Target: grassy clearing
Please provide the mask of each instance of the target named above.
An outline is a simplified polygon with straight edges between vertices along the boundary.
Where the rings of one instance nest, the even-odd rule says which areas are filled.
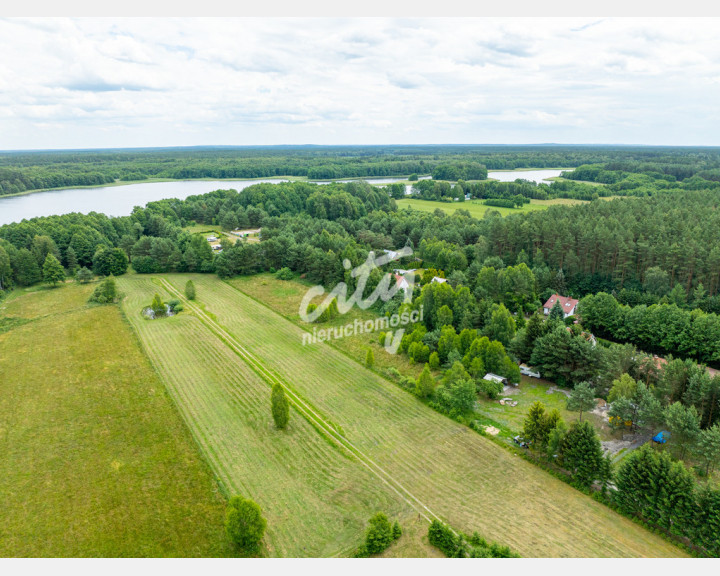
[[[83,285],[72,282],[68,282],[60,287],[54,288],[43,286],[37,286],[25,289],[13,290],[5,301],[0,301],[0,314],[8,318],[30,320],[77,309],[85,306],[90,295],[95,287],[95,283]]]
[[[681,551],[481,436],[431,410],[412,396],[328,345],[302,346],[302,330],[270,309],[213,277],[196,275],[193,279],[206,309],[256,356],[324,414],[330,415],[352,442],[433,511],[458,529],[468,532],[476,530],[488,538],[506,543],[525,556],[679,556]],[[188,276],[172,275],[167,278],[180,290]]]
[[[72,557],[165,556],[213,556],[230,554],[223,529],[225,501],[171,401],[117,306],[85,307],[85,297],[91,287],[70,285],[57,289],[15,294],[7,304],[7,312],[26,318],[40,313],[44,316],[0,335],[0,490],[3,512],[0,527],[0,557],[15,556]]]
[[[407,199],[396,200],[399,209],[411,209],[427,212],[433,212],[438,208],[444,211],[448,214],[452,214],[459,209],[467,210],[472,216],[479,219],[484,217],[485,213],[490,210],[497,211],[503,216],[513,214],[546,209],[550,206],[555,205],[571,205],[583,203],[585,201],[568,199],[534,200],[520,208],[505,208],[485,205],[482,200],[473,200],[462,202],[446,203],[409,198]]]
[[[257,501],[268,521],[267,554],[274,556],[330,556],[348,554],[361,543],[367,518],[380,509],[391,517],[410,514],[409,509],[358,463],[335,448],[296,412],[292,411],[290,428],[284,432],[275,430],[270,412],[270,387],[190,312],[157,321],[145,321],[139,313],[156,292],[166,294],[149,277],[137,277],[120,279],[121,288],[127,295],[123,307],[213,469],[229,494],[243,494]],[[202,276],[193,276],[194,281],[203,281],[202,288],[198,286],[198,305],[209,307],[210,292]],[[175,276],[175,280],[185,285],[187,276]],[[233,290],[216,279],[214,285]]]

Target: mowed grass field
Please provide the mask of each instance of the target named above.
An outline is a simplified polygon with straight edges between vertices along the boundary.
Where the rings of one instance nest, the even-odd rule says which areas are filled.
[[[412,396],[327,344],[303,346],[301,328],[229,284],[210,276],[193,275],[199,302],[213,318],[320,413],[330,418],[365,457],[376,463],[416,498],[419,506],[442,518],[455,528],[469,532],[477,530],[487,538],[507,544],[524,556],[683,556],[680,550],[479,435],[428,408]],[[167,279],[180,291],[188,279],[188,275],[167,275]],[[166,356],[172,353],[163,346],[155,346],[156,353]],[[254,459],[265,458],[264,454],[255,452]]]
[[[270,386],[249,367],[193,314],[184,312],[174,317],[151,321],[143,319],[140,312],[158,292],[166,300],[171,296],[147,275],[119,278],[119,284],[126,297],[122,305],[156,368],[167,385],[185,420],[228,494],[238,494],[255,499],[269,523],[265,539],[269,556],[330,556],[351,554],[362,541],[367,521],[376,511],[383,511],[393,518],[412,518],[412,509],[354,459],[336,448],[295,411],[291,411],[291,422],[286,432],[275,429],[270,410]],[[212,291],[223,289],[235,294],[232,288],[218,280],[196,276],[199,304],[215,311]],[[188,277],[176,276],[172,278],[182,290]]]
[[[493,210],[499,212],[502,216],[538,210],[543,210],[554,205],[572,205],[585,203],[581,200],[566,199],[536,200],[532,199],[529,204],[525,204],[520,208],[505,208],[485,205],[483,200],[470,200],[463,202],[455,202],[451,203],[439,202],[410,198],[396,200],[399,209],[411,209],[427,212],[433,212],[438,208],[444,211],[448,214],[452,214],[459,209],[467,210],[474,218],[482,218],[488,210]]]
[[[94,286],[69,284],[59,288],[18,291],[0,305],[0,313],[14,325],[0,336],[0,557],[27,556],[55,557],[192,556],[222,556],[232,554],[224,533],[225,500],[171,400],[117,306],[86,306],[86,301]]]

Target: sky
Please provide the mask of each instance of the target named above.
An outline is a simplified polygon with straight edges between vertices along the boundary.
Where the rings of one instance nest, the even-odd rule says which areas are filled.
[[[212,145],[494,143],[587,143],[682,145],[720,145],[720,19],[586,18],[275,19],[183,18],[178,19],[60,18],[44,19],[0,18],[0,150]]]

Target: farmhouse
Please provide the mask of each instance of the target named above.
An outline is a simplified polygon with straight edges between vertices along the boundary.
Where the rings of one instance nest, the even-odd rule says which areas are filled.
[[[575,314],[576,308],[579,302],[578,300],[568,297],[562,296],[554,293],[543,306],[543,311],[545,315],[549,315],[557,300],[559,301],[564,313],[564,319]]]
[[[393,277],[394,276],[396,283],[397,288],[400,290],[406,291],[410,288],[410,284],[408,283],[407,279],[402,276],[398,274],[394,274]]]

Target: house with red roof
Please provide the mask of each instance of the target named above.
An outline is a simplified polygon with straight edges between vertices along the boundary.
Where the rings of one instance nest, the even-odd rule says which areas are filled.
[[[556,302],[559,301],[564,313],[564,319],[575,314],[576,308],[579,302],[578,300],[568,297],[562,296],[554,293],[543,306],[544,315],[549,315]]]

